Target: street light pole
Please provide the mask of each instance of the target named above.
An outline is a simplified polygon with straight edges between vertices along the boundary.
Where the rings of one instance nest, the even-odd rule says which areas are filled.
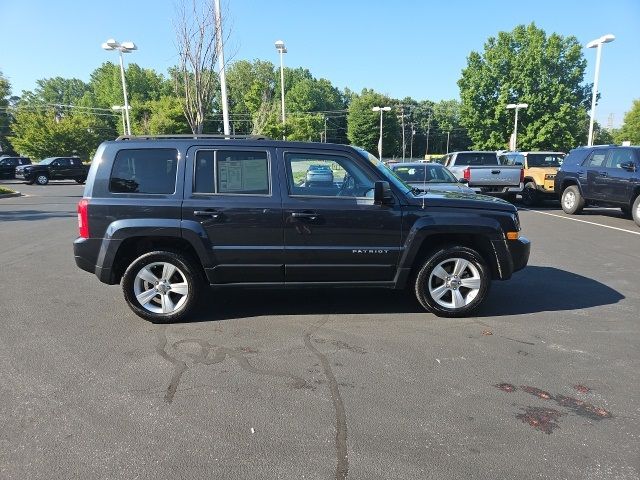
[[[120,111],[121,113],[123,128],[123,133],[126,134],[127,130],[125,120],[125,110],[129,110],[123,106],[111,106],[112,110],[116,111]]]
[[[224,54],[222,32],[222,25],[220,4],[220,0],[215,0],[215,23],[216,45],[218,57],[221,93],[221,99],[223,115],[223,127],[225,136],[230,135],[230,130],[228,106],[224,58]]]
[[[528,104],[524,103],[520,103],[516,104],[509,104],[505,107],[508,109],[515,109],[515,119],[513,137],[511,150],[515,151],[517,148],[517,137],[518,117],[518,113],[519,109],[523,109],[528,107]]]
[[[118,50],[123,90],[126,125],[126,134],[131,136],[131,128],[129,114],[129,107],[124,68],[123,57],[123,53],[129,53],[137,49],[137,46],[132,42],[126,42],[120,43],[113,39],[109,39],[104,43],[102,44],[102,48],[109,51]]]
[[[376,112],[379,111],[380,113],[380,133],[378,147],[380,161],[382,161],[382,152],[383,130],[383,112],[386,111],[390,111],[392,108],[388,106],[384,107],[377,106],[372,108],[372,111]]]
[[[282,113],[283,135],[283,140],[286,140],[285,129],[285,104],[284,81],[284,73],[283,54],[287,53],[286,46],[282,40],[275,41],[275,46],[280,55],[281,93],[281,109]]]
[[[601,51],[603,43],[608,43],[615,40],[615,36],[611,34],[607,34],[586,44],[586,48],[597,48],[595,72],[595,78],[593,86],[591,111],[588,138],[588,146],[593,146],[593,130],[594,126],[596,105],[598,86],[601,55]]]

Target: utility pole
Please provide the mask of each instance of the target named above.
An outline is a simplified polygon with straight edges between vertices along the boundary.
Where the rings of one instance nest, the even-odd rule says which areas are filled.
[[[327,118],[328,118],[325,114],[324,121],[324,143],[328,142],[327,141]]]
[[[449,145],[450,135],[450,131],[447,131],[447,143],[446,152],[448,155],[449,151]]]
[[[414,127],[414,123],[412,121],[410,125],[411,127],[411,133],[410,152],[410,158],[412,161],[413,157],[413,144],[414,138],[416,131]]]
[[[224,58],[223,39],[221,13],[220,4],[220,0],[215,0],[215,19],[216,41],[216,46],[219,64],[219,73],[221,92],[221,98],[223,117],[224,134],[228,136],[230,132],[228,105],[225,69]]]
[[[402,136],[402,161],[405,162],[406,150],[405,132],[404,115],[404,105],[400,105],[401,111]]]
[[[429,143],[430,124],[431,116],[431,108],[429,111],[428,121],[427,134],[426,145],[426,149],[425,156],[428,155]]]

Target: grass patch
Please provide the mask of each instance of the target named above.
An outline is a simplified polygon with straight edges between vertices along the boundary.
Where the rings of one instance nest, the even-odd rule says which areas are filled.
[[[7,188],[1,187],[0,188],[0,194],[11,194],[16,192],[12,190]]]

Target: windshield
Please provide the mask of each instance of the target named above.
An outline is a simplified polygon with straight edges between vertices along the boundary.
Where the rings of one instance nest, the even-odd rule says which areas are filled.
[[[527,165],[529,168],[534,167],[560,167],[562,164],[564,158],[564,154],[534,154],[530,153],[527,157]]]
[[[384,163],[379,161],[375,156],[365,150],[358,147],[353,147],[359,154],[374,165],[385,177],[389,183],[392,183],[404,193],[408,193],[413,189],[403,181],[388,167]]]
[[[440,165],[431,164],[413,165],[404,165],[400,164],[392,167],[393,172],[402,180],[407,183],[457,183],[457,180],[447,169]]]
[[[50,158],[46,158],[37,163],[40,165],[48,165],[56,159],[52,157]]]

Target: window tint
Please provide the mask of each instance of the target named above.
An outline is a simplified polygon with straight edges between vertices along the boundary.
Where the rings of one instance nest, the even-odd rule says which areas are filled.
[[[586,160],[583,164],[583,166],[588,167],[597,168],[605,166],[605,159],[607,154],[607,150],[597,150],[592,153]]]
[[[399,165],[394,167],[393,170],[399,178],[405,182],[410,183],[457,183],[456,179],[446,168],[439,165],[429,164],[425,164],[421,165]]]
[[[486,152],[464,152],[457,154],[455,162],[455,166],[476,165],[498,165],[498,161],[496,153]]]
[[[557,167],[561,166],[565,155],[559,154],[546,154],[530,153],[527,158],[528,168],[535,167]]]
[[[199,193],[238,194],[270,195],[269,183],[269,166],[266,152],[256,151],[224,151],[202,150],[197,152],[195,163],[195,175],[194,192]]]
[[[632,150],[628,149],[614,149],[610,150],[610,154],[607,163],[607,168],[622,168],[621,165],[622,164],[630,162],[635,162],[634,156]]]
[[[178,152],[174,149],[127,149],[118,151],[112,169],[109,188],[112,193],[166,194],[171,194],[175,192]]]
[[[70,159],[66,158],[60,158],[55,161],[55,163],[59,166],[66,167],[71,165],[71,163]]]
[[[286,167],[289,179],[289,194],[299,196],[357,197],[373,197],[373,182],[369,176],[353,159],[339,156],[316,154],[306,154],[292,153],[285,156]]]
[[[524,155],[520,154],[506,154],[499,157],[499,164],[504,165],[511,166],[518,165],[522,166],[525,162]]]

